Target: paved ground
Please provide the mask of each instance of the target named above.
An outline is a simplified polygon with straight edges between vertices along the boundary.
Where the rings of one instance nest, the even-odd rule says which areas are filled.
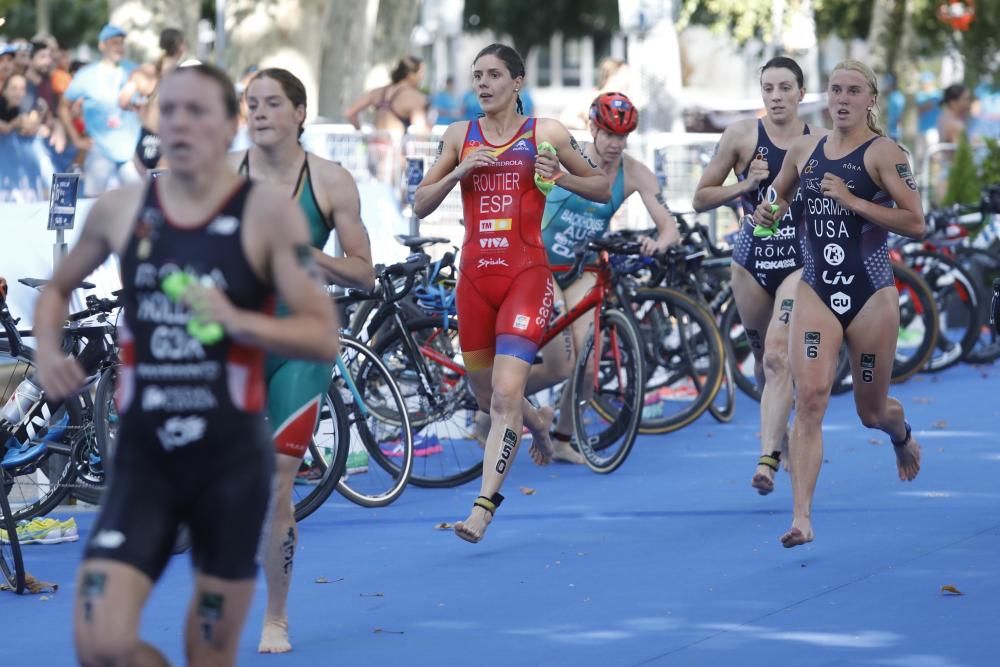
[[[775,493],[762,499],[748,486],[756,455],[757,407],[742,398],[733,424],[719,425],[707,416],[679,434],[641,439],[624,467],[608,477],[565,466],[538,469],[522,454],[509,481],[508,498],[483,544],[472,546],[433,526],[463,518],[479,487],[474,484],[451,490],[409,489],[395,505],[379,511],[353,507],[337,496],[303,524],[290,608],[295,652],[285,656],[255,655],[264,591],[258,590],[238,661],[246,665],[841,665],[944,667],[996,665],[1000,616],[1000,446],[996,434],[1000,372],[963,367],[896,387],[924,449],[924,470],[914,484],[898,482],[888,438],[859,427],[850,397],[835,398],[826,422],[826,456],[815,507],[816,543],[792,550],[782,549],[777,539],[790,523],[790,480],[782,473]],[[31,572],[62,587],[47,599],[0,594],[6,636],[5,665],[73,665],[70,623],[73,579],[82,543],[24,549]],[[142,633],[182,665],[180,630],[190,585],[187,559],[173,562],[143,618]],[[78,513],[84,538],[93,515]],[[964,596],[943,595],[942,585],[954,585]],[[519,486],[538,490],[533,496],[518,493]]]

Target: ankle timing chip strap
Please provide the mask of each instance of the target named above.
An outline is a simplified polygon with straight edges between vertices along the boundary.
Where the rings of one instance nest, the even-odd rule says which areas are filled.
[[[761,455],[758,461],[758,465],[763,465],[771,469],[775,472],[777,472],[780,461],[781,451],[774,451],[769,455]]]
[[[492,515],[494,514],[497,508],[501,505],[504,498],[500,493],[494,493],[492,497],[480,496],[479,495],[473,504],[486,510]]]
[[[909,423],[904,421],[905,431],[905,436],[902,440],[897,442],[890,437],[890,439],[894,447],[903,447],[910,441],[911,437],[911,427]]]

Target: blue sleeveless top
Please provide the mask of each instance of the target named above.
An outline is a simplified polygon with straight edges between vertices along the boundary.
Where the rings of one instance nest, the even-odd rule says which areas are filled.
[[[596,203],[556,186],[552,189],[546,200],[542,221],[542,234],[550,265],[560,266],[573,263],[582,246],[589,240],[602,236],[608,231],[611,219],[625,200],[624,167],[624,155],[613,183],[611,199],[605,203]]]

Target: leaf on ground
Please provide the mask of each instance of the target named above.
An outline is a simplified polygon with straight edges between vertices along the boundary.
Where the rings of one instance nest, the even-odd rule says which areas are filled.
[[[948,425],[948,421],[941,419],[943,420],[938,420],[933,423],[932,426],[935,429],[942,430],[947,429]]]
[[[316,578],[314,583],[321,584],[326,584],[339,582],[344,581],[343,577],[334,580],[330,580],[323,576]]]
[[[883,443],[880,439],[874,437],[870,437],[868,440],[869,443],[873,445],[878,445]]]
[[[378,627],[373,629],[373,633],[378,634],[397,634],[401,635],[404,634],[404,631],[400,631],[388,630]]]
[[[941,588],[941,592],[945,594],[956,595],[965,595],[958,589],[952,585],[942,585]]]
[[[933,399],[929,397],[918,396],[912,398],[912,401],[919,404],[929,404],[933,402]]]
[[[536,489],[524,486],[520,487],[520,492],[524,495],[531,496],[529,495],[534,495],[536,493]]]
[[[454,524],[446,522],[442,522],[435,525],[435,530],[449,530],[453,529]]]
[[[384,593],[382,592],[377,592],[375,593],[360,593],[359,595],[362,597],[384,597]]]

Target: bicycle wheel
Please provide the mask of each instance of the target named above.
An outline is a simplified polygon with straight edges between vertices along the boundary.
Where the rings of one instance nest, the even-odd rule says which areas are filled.
[[[635,442],[642,416],[644,390],[643,359],[644,352],[636,329],[624,314],[616,310],[607,310],[601,314],[598,332],[591,331],[579,354],[572,380],[573,413],[572,417],[577,445],[588,466],[596,472],[608,474],[621,466],[628,456]]]
[[[110,472],[111,467],[110,463],[115,448],[118,424],[118,418],[117,409],[114,398],[117,373],[117,366],[113,366],[106,369],[101,375],[97,383],[94,395],[94,409],[93,413],[94,431],[99,454],[105,459],[105,465],[106,477]]]
[[[338,390],[347,407],[347,432],[349,437],[346,474],[337,481],[337,491],[353,502],[366,507],[381,507],[390,504],[400,496],[407,485],[413,464],[413,438],[406,404],[398,387],[389,370],[376,354],[358,341],[342,336],[338,369],[331,384]]]
[[[631,306],[638,325],[640,338],[645,356],[646,377],[640,434],[661,434],[679,429],[694,421],[707,409],[723,378],[723,343],[713,317],[705,308],[688,295],[669,288],[648,288],[638,290],[632,300]]]
[[[5,470],[0,472],[3,487],[0,491],[0,528],[4,532],[0,538],[0,568],[7,583],[16,594],[23,594],[25,586],[25,571],[19,541],[16,530],[17,522],[13,517],[7,496],[8,490],[14,483]]]
[[[414,437],[414,461],[409,483],[422,487],[437,488],[458,486],[481,476],[484,450],[475,437],[475,421],[478,405],[469,388],[459,347],[457,318],[435,316],[418,318],[405,322],[405,332],[394,327],[388,335],[375,341],[374,350],[396,380],[406,405]]]
[[[757,402],[761,400],[762,389],[758,386],[755,373],[756,361],[749,343],[746,338],[744,329],[735,303],[731,301],[724,311],[719,328],[726,351],[733,364],[733,378],[737,388],[750,398]]]
[[[73,490],[96,502],[104,479],[98,480],[77,474],[88,469],[84,462],[94,446],[90,399],[85,393],[62,402],[53,412],[45,406],[40,416],[44,422],[33,438],[33,442],[45,442],[46,450],[40,459],[8,471],[15,482],[7,494],[15,521],[27,520],[49,513]]]
[[[295,521],[302,521],[325,503],[336,487],[345,470],[347,458],[347,410],[338,388],[332,380],[320,408],[317,423],[312,440],[303,459],[303,466],[318,473],[314,481],[306,483],[295,482],[292,492]]]
[[[917,251],[905,255],[906,264],[918,273],[925,281],[933,293],[939,316],[939,336],[924,370],[934,372],[940,371],[959,363],[974,347],[979,337],[982,309],[982,298],[978,291],[974,280],[957,261],[949,257],[926,251]]]
[[[1000,257],[982,248],[959,246],[956,250],[956,258],[967,274],[971,275],[981,297],[981,324],[977,338],[972,348],[964,357],[964,361],[975,364],[989,364],[1000,358],[1000,340],[995,329],[989,324],[993,279],[1000,277]]]
[[[893,261],[892,266],[896,286],[899,293],[899,311],[900,317],[899,332],[892,378],[893,383],[903,382],[925,366],[933,353],[938,335],[938,314],[933,294],[925,281],[912,269]]]

